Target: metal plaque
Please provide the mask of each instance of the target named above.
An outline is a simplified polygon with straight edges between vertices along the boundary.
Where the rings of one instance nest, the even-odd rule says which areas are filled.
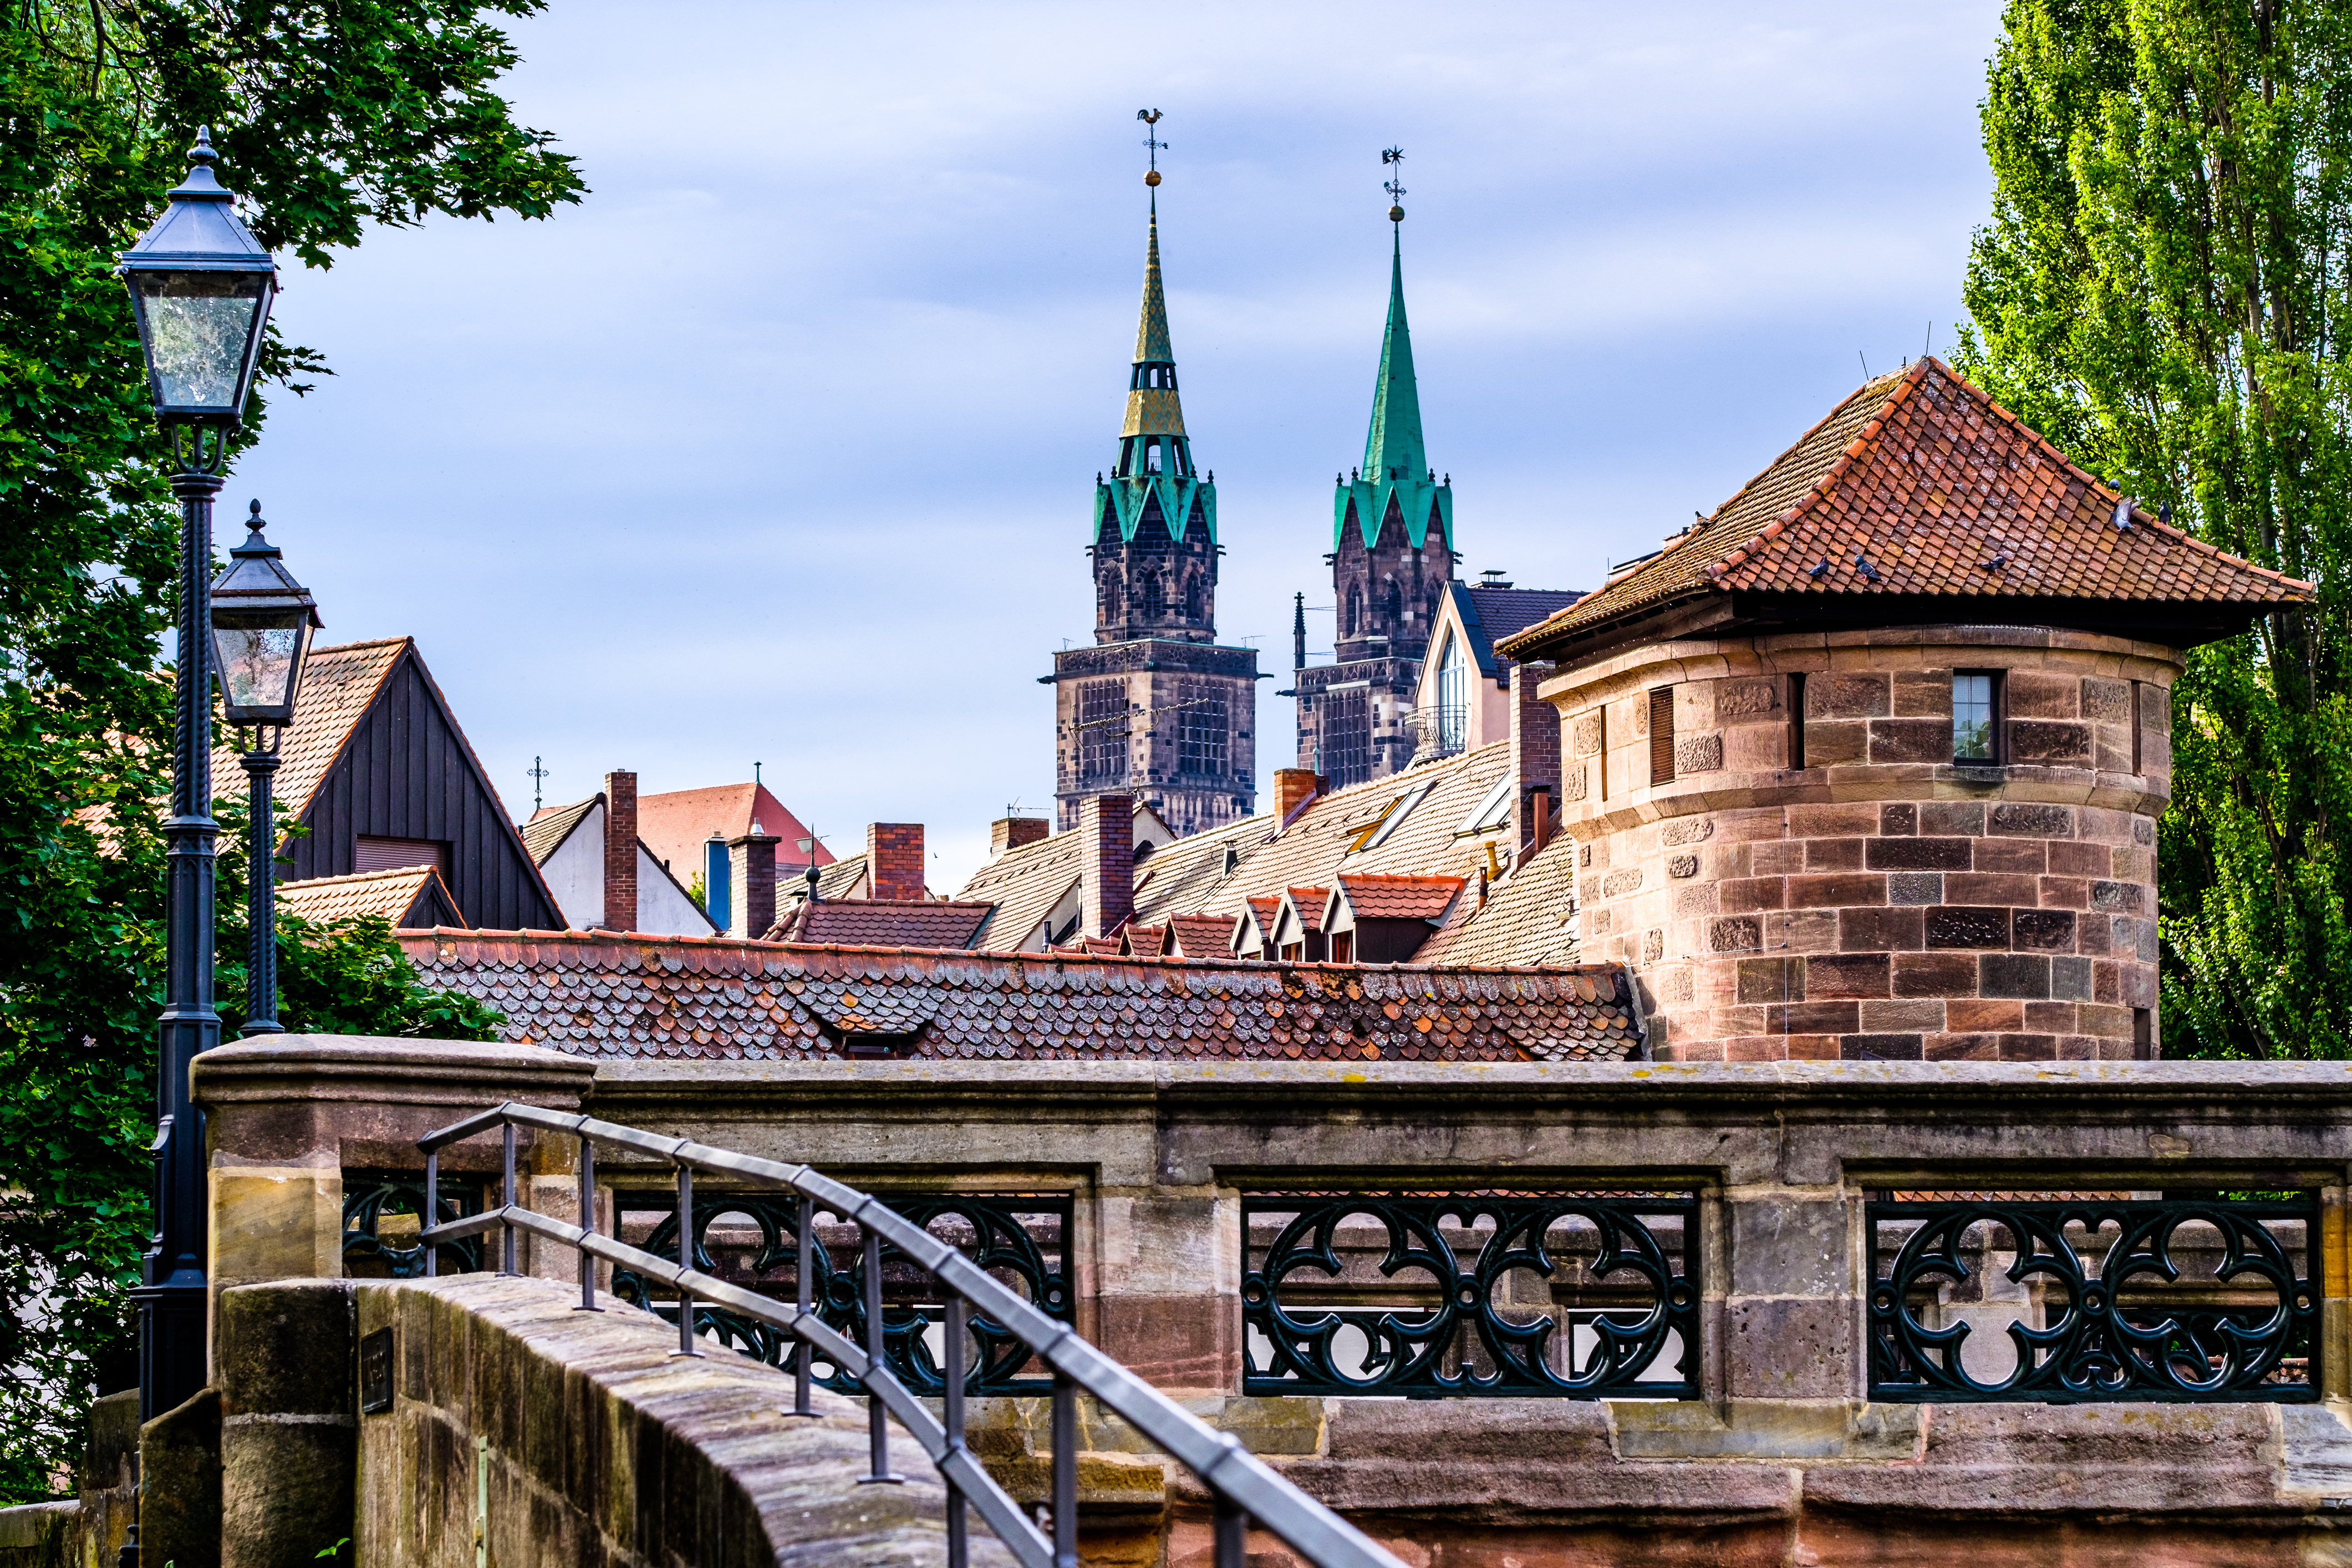
[[[392,1409],[394,1401],[394,1331],[388,1326],[362,1338],[359,1349],[361,1404],[362,1413],[380,1413]]]

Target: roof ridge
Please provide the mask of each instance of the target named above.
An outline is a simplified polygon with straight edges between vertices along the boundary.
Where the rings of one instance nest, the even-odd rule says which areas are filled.
[[[428,875],[438,876],[437,868],[428,863],[412,866],[395,867],[323,877],[286,880],[276,884],[277,891],[398,878],[414,878]]]

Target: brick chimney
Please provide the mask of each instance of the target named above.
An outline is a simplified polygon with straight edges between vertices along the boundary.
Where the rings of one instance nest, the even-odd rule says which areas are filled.
[[[1012,849],[1040,841],[1049,836],[1050,824],[1045,817],[1008,816],[995,820],[992,825],[990,858],[999,857]]]
[[[868,898],[878,900],[920,901],[927,897],[923,824],[892,824],[877,823],[869,825],[866,838]]]
[[[1539,662],[1516,664],[1511,670],[1510,756],[1517,791],[1515,827],[1520,849],[1530,854],[1541,848],[1541,839],[1549,837],[1554,813],[1560,803],[1562,719],[1558,710],[1537,695],[1538,685],[1557,672],[1554,664]],[[1533,793],[1540,788],[1547,796],[1540,807],[1532,800]]]
[[[758,819],[752,820],[751,833],[729,841],[731,903],[728,935],[757,941],[775,924],[777,888],[775,854],[781,837],[764,833]]]
[[[1275,811],[1277,826],[1286,824],[1302,805],[1321,793],[1326,782],[1323,776],[1306,769],[1292,768],[1277,770],[1275,774]]]
[[[1134,799],[1126,794],[1104,794],[1081,800],[1078,826],[1082,858],[1082,935],[1092,936],[1110,935],[1133,913]]]
[[[621,931],[635,931],[638,921],[637,857],[638,849],[638,806],[636,777],[633,771],[615,771],[605,774],[604,790],[606,805],[604,842],[604,924],[605,929]]]

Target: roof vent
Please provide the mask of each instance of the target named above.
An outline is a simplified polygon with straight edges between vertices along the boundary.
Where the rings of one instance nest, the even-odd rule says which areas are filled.
[[[1482,570],[1480,586],[1485,588],[1507,589],[1514,587],[1513,582],[1505,578],[1505,569],[1492,568]]]

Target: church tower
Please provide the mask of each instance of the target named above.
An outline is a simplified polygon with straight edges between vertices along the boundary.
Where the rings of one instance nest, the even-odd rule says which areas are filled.
[[[1117,462],[1108,477],[1097,476],[1090,530],[1097,618],[1096,645],[1055,654],[1058,826],[1074,828],[1084,797],[1124,790],[1150,805],[1181,837],[1250,816],[1254,809],[1256,649],[1215,646],[1214,599],[1219,558],[1214,482],[1195,467],[1182,416],[1166,308],[1157,232],[1155,187],[1150,201],[1142,303]],[[1148,185],[1158,185],[1156,132]]]
[[[1334,788],[1386,776],[1403,768],[1414,753],[1413,702],[1441,598],[1455,564],[1450,475],[1442,482],[1427,462],[1402,279],[1401,226],[1404,210],[1392,201],[1391,285],[1381,354],[1362,466],[1336,480],[1332,565],[1337,624],[1334,665],[1297,670],[1298,764],[1324,774]],[[1385,186],[1396,199],[1404,194],[1400,177]],[[1389,149],[1383,162],[1401,165],[1402,150]]]

